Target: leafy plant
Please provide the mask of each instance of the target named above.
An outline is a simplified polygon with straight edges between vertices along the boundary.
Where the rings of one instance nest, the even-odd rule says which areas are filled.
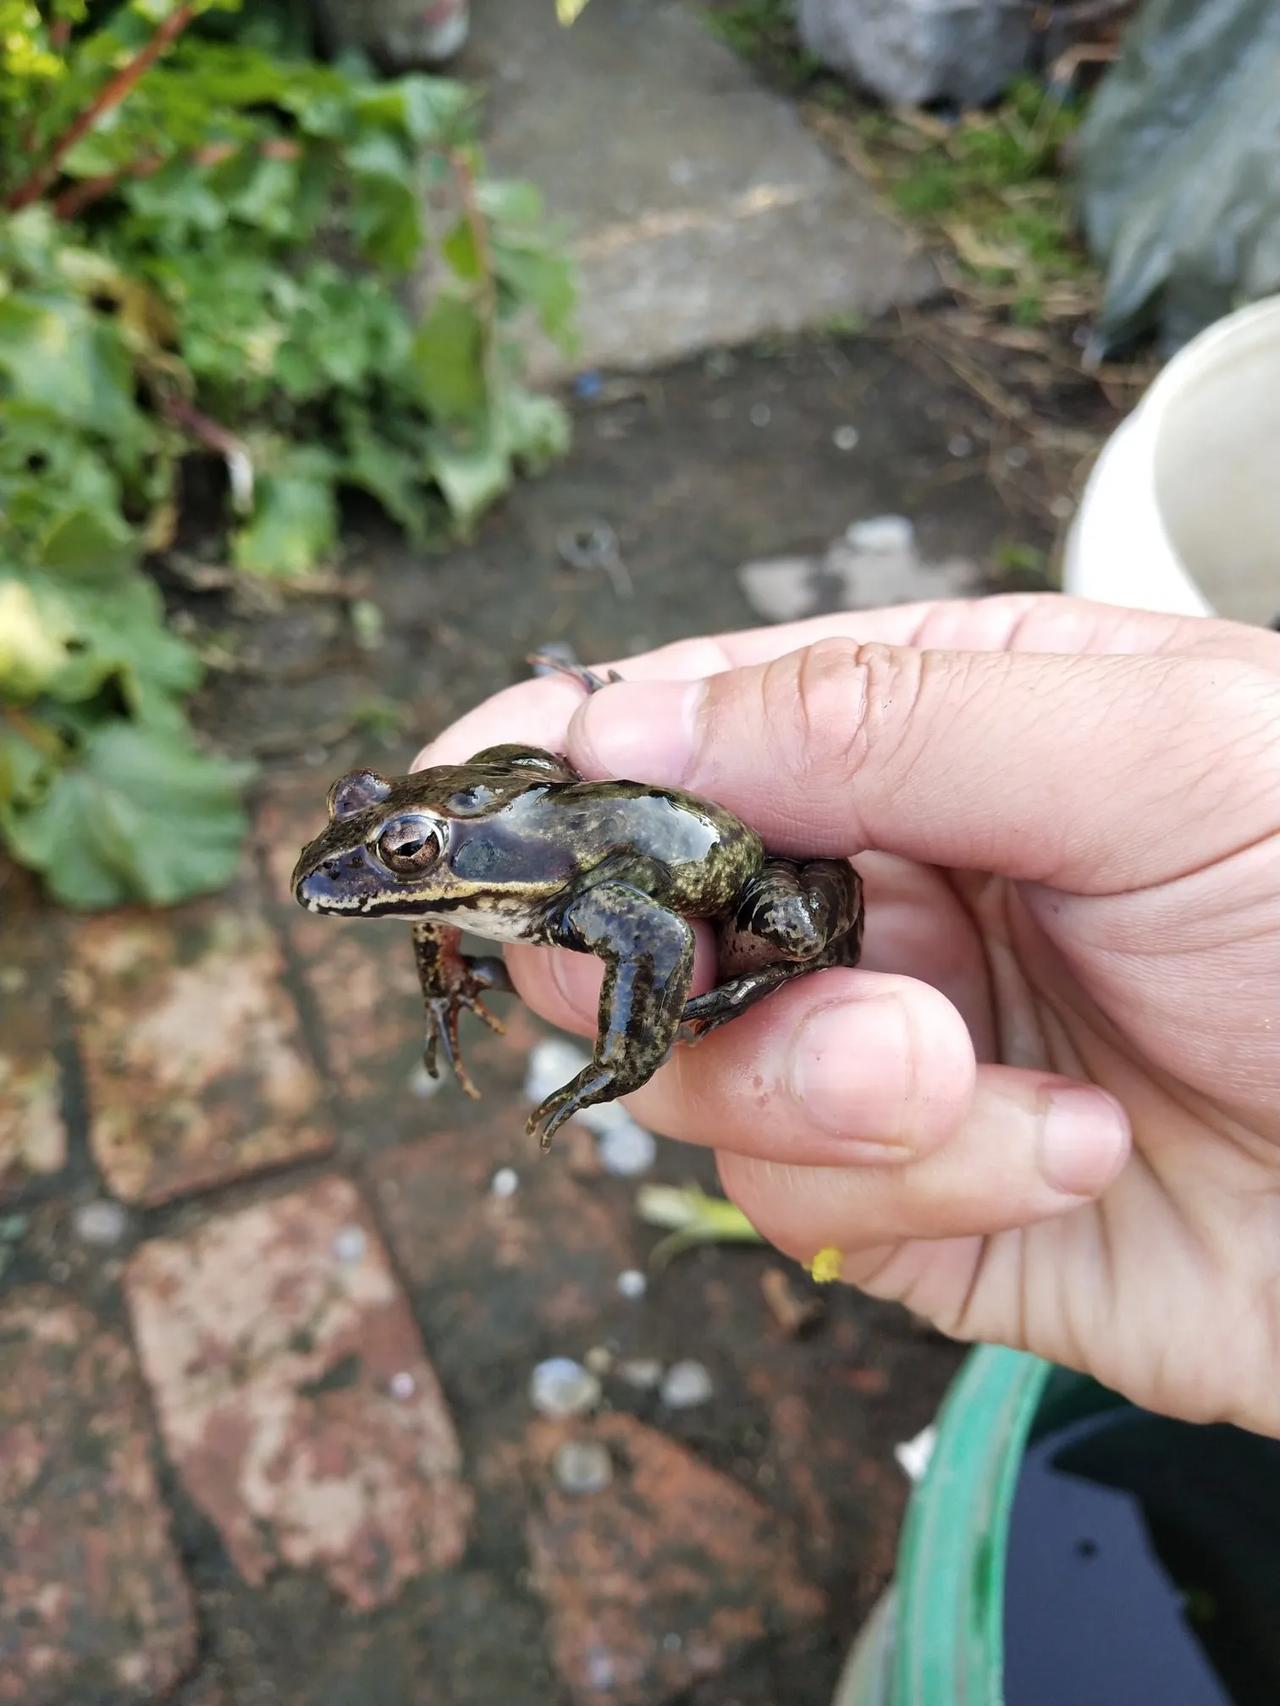
[[[557,405],[522,388],[519,365],[528,325],[566,341],[574,301],[570,273],[550,244],[535,191],[484,177],[468,91],[452,81],[415,75],[383,82],[357,61],[328,65],[290,54],[261,16],[227,27],[236,0],[133,0],[106,8],[78,0],[0,0],[0,825],[11,854],[43,873],[52,892],[67,904],[164,903],[220,886],[233,871],[245,825],[239,798],[246,770],[200,751],[182,708],[201,671],[191,646],[166,629],[162,601],[142,562],[175,535],[181,461],[197,449],[225,462],[230,557],[245,574],[302,577],[335,549],[340,490],[365,489],[420,543],[468,529],[519,468],[538,469],[565,447],[567,422]],[[426,255],[431,257],[426,310],[412,314],[395,289]]]

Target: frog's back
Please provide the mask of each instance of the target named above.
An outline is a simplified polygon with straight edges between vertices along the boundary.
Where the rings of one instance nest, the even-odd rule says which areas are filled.
[[[759,836],[732,813],[682,792],[626,781],[576,784],[558,791],[558,807],[571,817],[580,846],[597,848],[605,858],[610,850],[629,851],[664,868],[666,890],[662,898],[685,916],[713,916],[731,909],[744,883],[763,864],[764,850]]]

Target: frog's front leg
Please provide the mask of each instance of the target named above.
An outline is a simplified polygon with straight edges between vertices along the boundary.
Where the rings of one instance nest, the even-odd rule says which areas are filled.
[[[599,1009],[598,1035],[591,1064],[543,1102],[528,1121],[528,1130],[547,1149],[556,1130],[581,1109],[631,1093],[646,1082],[670,1055],[692,978],[694,938],[688,922],[624,880],[600,880],[573,900],[550,925],[549,938],[556,945],[599,955],[606,968]]]
[[[469,958],[457,952],[461,931],[422,920],[412,925],[415,958],[426,1011],[425,1068],[431,1079],[438,1077],[437,1054],[441,1050],[464,1092],[474,1099],[480,1095],[463,1064],[459,1049],[458,1023],[463,1009],[472,1011],[500,1036],[504,1031],[501,1022],[485,1006],[481,997],[488,991],[511,992],[512,986],[502,957]]]
[[[863,925],[862,881],[846,861],[819,860],[802,863],[770,858],[744,888],[735,911],[719,928],[717,946],[718,968],[730,980],[685,1004],[678,1040],[692,1043],[734,1018],[790,980],[816,970],[856,964],[860,955]]]

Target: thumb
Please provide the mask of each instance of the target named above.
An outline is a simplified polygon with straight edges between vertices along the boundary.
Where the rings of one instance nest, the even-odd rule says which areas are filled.
[[[1161,882],[1206,865],[1280,825],[1280,680],[1252,663],[1205,656],[1071,655],[923,650],[833,638],[759,665],[732,669],[697,682],[624,682],[583,700],[569,725],[569,755],[584,773],[678,787],[711,799],[749,821],[776,853],[839,857],[871,847],[923,861],[1098,893]]]

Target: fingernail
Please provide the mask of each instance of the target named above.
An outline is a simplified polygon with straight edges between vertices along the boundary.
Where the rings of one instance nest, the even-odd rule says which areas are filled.
[[[866,1149],[869,1159],[905,1159],[911,1150],[901,1140],[903,1115],[909,1098],[909,1036],[905,1012],[897,996],[880,995],[833,1004],[811,1014],[790,1041],[787,1081],[794,1100],[812,1126],[848,1141],[856,1149]]]
[[[1042,1177],[1055,1189],[1067,1195],[1094,1197],[1109,1184],[1128,1147],[1129,1123],[1121,1103],[1097,1088],[1081,1086],[1063,1086],[1050,1088],[1041,1132],[1040,1159]]]
[[[699,682],[622,682],[595,693],[577,709],[570,726],[570,751],[587,767],[615,777],[679,786],[689,773],[693,756],[699,707],[705,692],[705,683]]]

